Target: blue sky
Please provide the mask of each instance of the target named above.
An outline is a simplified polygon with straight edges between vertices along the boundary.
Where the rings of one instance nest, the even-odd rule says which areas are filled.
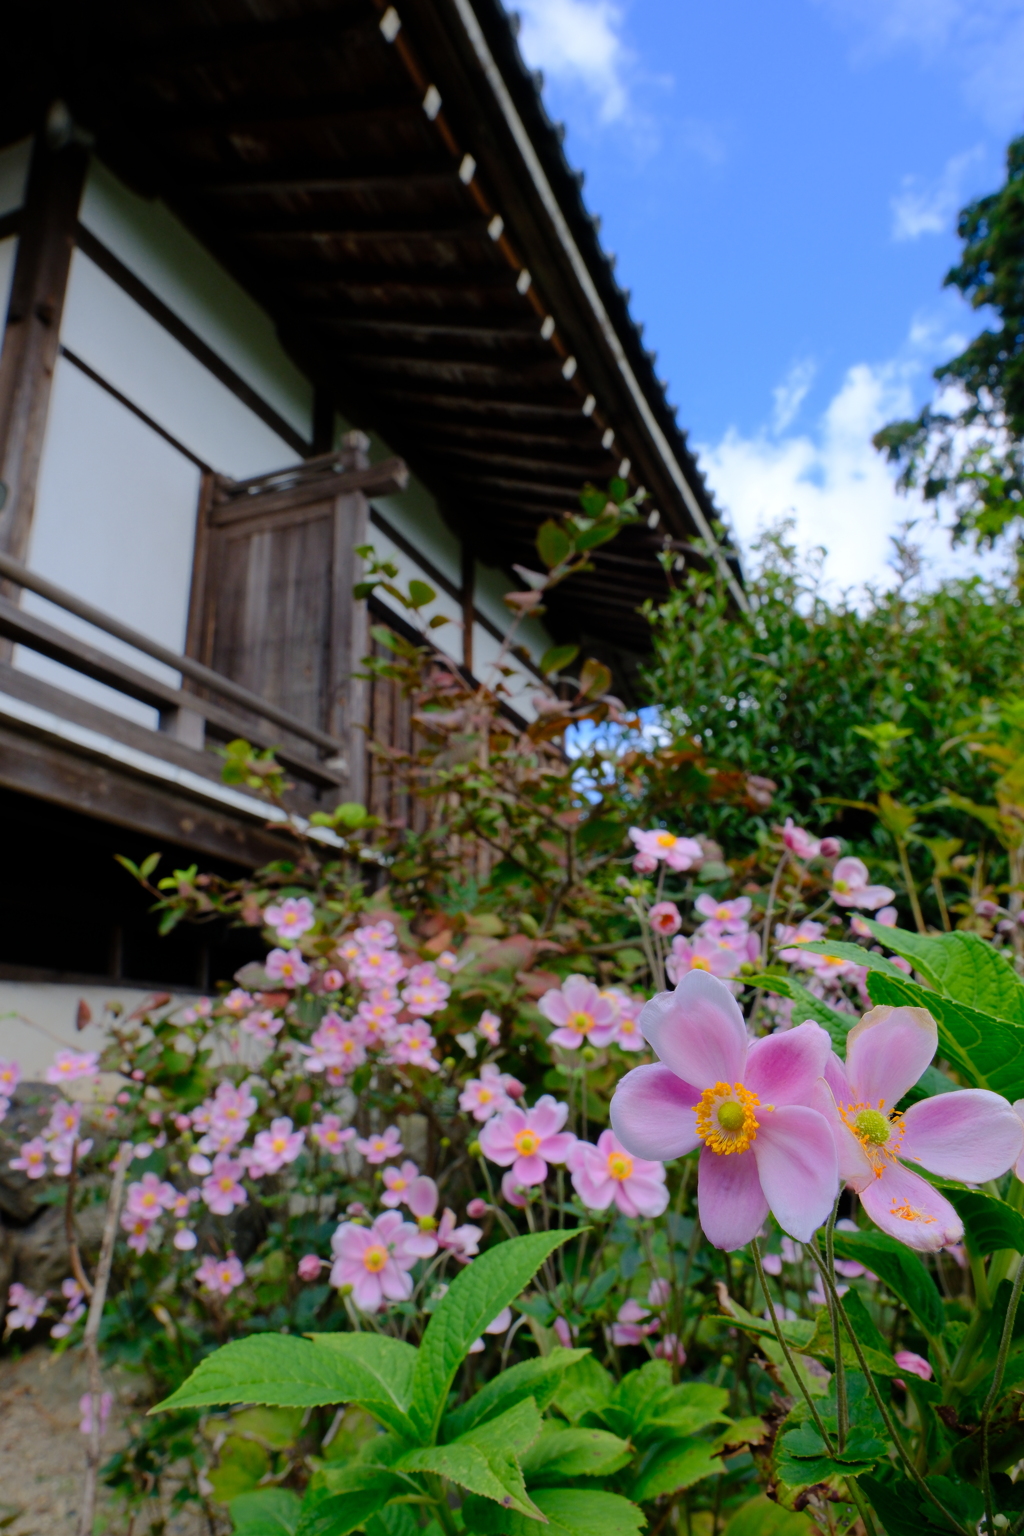
[[[632,305],[713,488],[744,544],[762,524],[792,513],[802,544],[828,546],[827,573],[834,587],[887,578],[888,535],[902,518],[916,514],[935,573],[975,563],[930,526],[929,514],[893,494],[890,477],[868,442],[874,429],[929,398],[931,368],[958,350],[981,322],[941,281],[959,251],[954,222],[960,205],[1001,183],[1006,141],[1024,129],[1024,0],[704,0],[517,0],[524,56],[544,72],[547,109],[568,124],[567,154],[586,173],[585,198],[602,220],[601,241],[618,256],[617,276],[633,293]]]

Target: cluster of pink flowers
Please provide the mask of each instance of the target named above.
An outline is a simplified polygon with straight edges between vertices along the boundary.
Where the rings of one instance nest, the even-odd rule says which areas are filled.
[[[99,1069],[99,1053],[81,1052],[65,1049],[57,1052],[53,1062],[47,1070],[45,1077],[46,1082],[52,1085],[57,1085],[74,1080],[97,1076]]]
[[[10,1107],[10,1102],[20,1081],[21,1073],[20,1064],[13,1060],[0,1060],[0,1122],[3,1121]]]
[[[479,1078],[469,1079],[460,1093],[459,1102],[460,1108],[471,1114],[477,1122],[486,1122],[493,1115],[504,1110],[521,1097],[524,1091],[524,1085],[510,1074],[502,1073],[496,1063],[488,1062],[481,1066]]]
[[[673,993],[658,994],[643,1008],[640,1027],[659,1060],[634,1069],[621,1080],[611,1103],[612,1126],[620,1145],[634,1157],[663,1162],[699,1148],[698,1205],[702,1229],[714,1245],[727,1251],[745,1246],[759,1231],[770,1209],[788,1236],[805,1243],[828,1216],[842,1182],[858,1193],[868,1215],[881,1229],[911,1247],[930,1252],[962,1240],[964,1226],[946,1197],[904,1163],[913,1162],[935,1174],[979,1184],[999,1176],[1023,1157],[1024,1124],[1006,1100],[987,1090],[959,1090],[919,1101],[901,1115],[894,1108],[930,1064],[937,1047],[936,1023],[924,1009],[876,1007],[849,1032],[845,1063],[832,1051],[829,1036],[812,1020],[752,1042],[737,1003],[724,983],[698,971],[685,974]]]
[[[690,971],[704,971],[727,981],[737,976],[744,962],[753,963],[758,959],[760,951],[759,936],[750,930],[748,917],[751,907],[751,898],[743,896],[729,901],[719,901],[705,892],[697,897],[694,904],[695,910],[704,920],[690,937],[679,935],[674,938],[665,966],[669,979],[675,982]]]
[[[29,1331],[33,1329],[47,1307],[47,1299],[45,1295],[37,1295],[21,1283],[13,1281],[8,1290],[8,1304],[10,1308],[5,1319],[7,1331],[24,1330]]]
[[[537,1005],[543,1016],[556,1027],[548,1037],[549,1043],[567,1050],[574,1050],[586,1045],[599,1049],[611,1044],[628,1051],[643,1050],[643,1041],[636,1023],[642,1004],[617,987],[601,990],[586,977],[576,974],[568,977],[559,988],[553,988],[544,993]]]
[[[678,836],[662,829],[644,830],[635,826],[629,830],[629,837],[637,849],[633,862],[634,871],[645,874],[653,873],[662,860],[671,871],[683,872],[698,866],[704,860],[704,850],[696,839],[684,836]]]
[[[642,1344],[649,1336],[659,1333],[663,1324],[663,1314],[671,1296],[671,1288],[667,1279],[655,1278],[649,1286],[646,1307],[633,1298],[629,1298],[619,1307],[615,1321],[607,1330],[610,1342],[618,1347]],[[669,1333],[658,1341],[654,1348],[655,1357],[676,1361],[680,1365],[685,1363],[686,1353],[676,1335]]]
[[[53,1174],[59,1177],[66,1177],[70,1174],[73,1155],[84,1157],[94,1145],[91,1138],[80,1139],[81,1106],[58,1099],[53,1104],[48,1123],[40,1135],[22,1144],[17,1157],[9,1160],[9,1167],[24,1172],[29,1180],[44,1178],[48,1172],[47,1157],[51,1161]]]
[[[786,821],[782,831],[784,846],[800,860],[809,861],[818,858],[828,858],[837,857],[842,849],[838,839],[830,837],[818,839],[804,829],[796,826],[790,816]]]
[[[65,1310],[63,1315],[50,1331],[51,1337],[58,1339],[67,1336],[75,1324],[86,1314],[86,1300],[84,1291],[81,1285],[76,1279],[69,1277],[62,1282],[61,1290],[65,1301]]]
[[[246,1084],[237,1087],[229,1081],[222,1081],[218,1085],[212,1098],[204,1101],[191,1113],[190,1118],[193,1129],[201,1133],[197,1146],[201,1154],[227,1152],[243,1141],[248,1132],[250,1120],[258,1108],[257,1100]]]
[[[233,1252],[225,1258],[219,1258],[208,1254],[197,1267],[195,1278],[200,1287],[209,1294],[226,1297],[243,1284],[245,1277],[243,1267]]]

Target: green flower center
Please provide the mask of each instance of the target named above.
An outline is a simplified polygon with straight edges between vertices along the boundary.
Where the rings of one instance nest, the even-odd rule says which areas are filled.
[[[886,1145],[891,1135],[891,1125],[887,1117],[877,1110],[865,1108],[856,1115],[855,1124],[858,1135],[864,1140],[876,1146]]]
[[[719,1108],[717,1116],[720,1127],[730,1133],[736,1133],[744,1126],[745,1112],[742,1105],[735,1100],[726,1100]]]

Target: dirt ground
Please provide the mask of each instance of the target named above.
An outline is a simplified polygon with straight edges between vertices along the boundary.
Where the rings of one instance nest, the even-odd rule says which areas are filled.
[[[45,1348],[34,1349],[18,1360],[9,1358],[0,1361],[0,1526],[5,1536],[74,1536],[83,1467],[85,1441],[79,1430],[79,1399],[86,1389],[85,1361],[75,1351],[56,1358]],[[129,1524],[124,1508],[100,1488],[95,1536],[128,1536]],[[165,1536],[210,1536],[205,1521],[190,1513],[173,1518],[164,1528]],[[119,1416],[116,1403],[104,1442],[105,1453],[114,1452],[123,1435],[124,1410]],[[132,1536],[145,1536],[163,1512],[151,1505],[137,1515]]]

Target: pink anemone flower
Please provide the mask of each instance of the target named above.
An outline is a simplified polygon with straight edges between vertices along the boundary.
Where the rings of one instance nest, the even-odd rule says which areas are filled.
[[[388,1300],[406,1301],[412,1293],[413,1281],[408,1272],[416,1261],[416,1256],[406,1251],[406,1240],[414,1235],[416,1229],[396,1211],[387,1211],[377,1218],[370,1228],[346,1222],[336,1229],[331,1242],[334,1259],[330,1277],[330,1284],[337,1288],[351,1286],[354,1303],[362,1312],[371,1313],[379,1312]]]
[[[607,1330],[611,1343],[618,1347],[641,1344],[647,1335],[657,1331],[660,1325],[657,1319],[646,1321],[652,1317],[650,1311],[634,1299],[629,1298],[619,1307],[615,1321]]]
[[[399,1167],[392,1166],[385,1168],[383,1175],[385,1191],[381,1198],[381,1202],[385,1207],[393,1209],[401,1205],[407,1198],[409,1187],[419,1175],[418,1165],[407,1158]]]
[[[740,897],[730,901],[718,901],[707,893],[696,897],[695,909],[702,917],[716,924],[719,932],[732,932],[745,933],[748,926],[747,916],[751,908],[751,899],[747,897]]]
[[[572,975],[557,989],[551,989],[542,996],[538,1005],[543,1016],[557,1026],[548,1038],[550,1043],[572,1050],[588,1043],[599,1048],[609,1043],[616,1033],[616,1007],[608,997],[602,994],[594,983],[580,975]]]
[[[372,1165],[380,1164],[400,1155],[404,1149],[398,1128],[393,1125],[387,1127],[383,1133],[376,1133],[366,1138],[356,1139],[355,1149]]]
[[[665,1185],[665,1171],[662,1163],[635,1158],[625,1150],[611,1130],[604,1130],[595,1146],[578,1140],[566,1159],[574,1188],[582,1201],[589,1209],[604,1210],[613,1202],[626,1217],[657,1217],[663,1213],[669,1201],[669,1193]]]
[[[513,1106],[486,1122],[479,1137],[482,1150],[489,1159],[500,1167],[510,1167],[515,1185],[528,1187],[543,1183],[548,1171],[548,1163],[565,1163],[577,1138],[561,1130],[568,1116],[568,1104],[556,1102],[552,1095],[543,1095],[531,1110]]]
[[[676,835],[662,829],[645,830],[635,827],[630,829],[629,836],[637,849],[638,856],[644,860],[665,861],[669,869],[676,871],[685,871],[700,863],[704,857],[704,851],[699,842],[692,838]]]
[[[937,1027],[930,1013],[920,1008],[880,1006],[868,1012],[848,1034],[845,1065],[833,1053],[826,1065],[826,1079],[835,1101],[834,1119],[841,1177],[857,1192],[870,1219],[885,1232],[910,1247],[931,1252],[963,1239],[963,1224],[948,1199],[904,1163],[916,1163],[939,1176],[979,1184],[1001,1176],[1021,1155],[1024,1127],[1007,1100],[988,1090],[964,1089],[920,1100],[900,1115],[894,1106],[922,1076],[937,1048]]]
[[[250,1172],[259,1175],[276,1173],[284,1166],[296,1160],[303,1149],[306,1131],[294,1129],[292,1120],[288,1117],[281,1117],[273,1120],[269,1129],[261,1131],[254,1138],[253,1151],[249,1166]]]
[[[704,972],[723,979],[734,977],[738,972],[743,962],[743,957],[729,946],[722,945],[700,934],[688,939],[680,935],[673,940],[671,954],[666,961],[666,969],[670,979],[674,981],[691,972]]]
[[[838,906],[860,908],[873,911],[886,906],[893,901],[895,893],[892,889],[881,885],[870,885],[868,868],[859,858],[849,856],[839,860],[833,869],[832,895]]]
[[[313,904],[309,898],[303,897],[297,899],[289,897],[278,903],[271,904],[264,910],[263,917],[266,924],[274,930],[279,941],[284,942],[297,939],[315,926],[315,913]]]
[[[751,1042],[739,1007],[726,986],[713,977],[694,971],[683,977],[674,992],[656,995],[641,1012],[641,1029],[660,1061],[632,1069],[620,1082],[611,1104],[611,1124],[621,1145],[636,1157],[666,1162],[701,1147],[698,1177],[698,1204],[701,1226],[713,1245],[726,1251],[741,1248],[756,1236],[770,1209],[783,1229],[804,1242],[828,1217],[838,1190],[838,1164],[831,1124],[817,1107],[827,1102],[822,1079],[830,1048],[829,1036],[813,1022]]]
[[[671,937],[681,929],[682,919],[677,906],[674,902],[665,900],[654,904],[648,914],[648,920],[652,929],[663,936]]]
[[[468,1080],[459,1097],[460,1108],[471,1114],[477,1122],[485,1122],[494,1114],[508,1107],[510,1099],[506,1090],[506,1077],[493,1062],[482,1065],[480,1078]],[[508,1078],[509,1083],[515,1080]]]

